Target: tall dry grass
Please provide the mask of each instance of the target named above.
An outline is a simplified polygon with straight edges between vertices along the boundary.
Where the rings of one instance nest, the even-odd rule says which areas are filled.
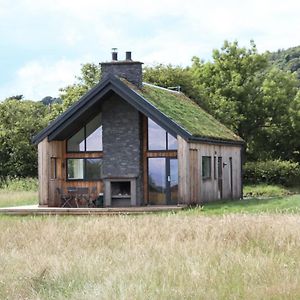
[[[38,202],[38,192],[34,191],[12,191],[8,190],[0,189],[0,207],[18,206],[22,205],[37,204]]]
[[[300,299],[300,217],[293,215],[228,215],[221,217],[213,217],[174,215],[161,215],[98,217],[86,217],[66,218],[58,217],[30,218],[0,217],[0,299],[18,299],[210,299]]]

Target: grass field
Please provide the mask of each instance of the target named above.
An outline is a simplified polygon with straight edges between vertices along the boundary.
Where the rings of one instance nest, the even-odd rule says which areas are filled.
[[[0,299],[6,299],[300,299],[300,217],[295,215],[230,215],[209,217],[205,216],[168,214],[163,215],[97,217],[38,217],[32,218],[0,217],[1,234],[0,239]]]
[[[38,195],[37,190],[38,184],[37,179],[33,178],[12,178],[5,181],[0,181],[0,207],[15,206],[35,204],[39,203],[38,202]]]
[[[207,204],[175,214],[169,213],[135,216],[67,217],[20,217],[0,216],[0,299],[247,299],[300,299],[300,194],[291,195],[290,191],[280,187],[260,187],[250,187],[249,193],[256,198]],[[37,193],[33,191],[14,191],[10,189],[0,189],[0,206],[20,205],[37,203]],[[273,198],[263,198],[271,193]]]
[[[290,196],[267,198],[250,198],[241,200],[229,201],[222,201],[211,203],[204,204],[203,206],[189,209],[183,213],[191,214],[214,215],[220,215],[232,213],[284,213],[300,213],[300,194]]]
[[[37,204],[38,202],[38,193],[35,191],[8,191],[4,189],[0,189],[0,207],[16,206],[23,205]]]

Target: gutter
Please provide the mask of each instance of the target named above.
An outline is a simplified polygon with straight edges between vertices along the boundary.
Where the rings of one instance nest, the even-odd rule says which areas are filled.
[[[226,140],[209,138],[192,136],[188,138],[188,142],[200,142],[208,144],[219,144],[223,145],[240,146],[245,146],[246,142],[243,140],[236,141],[230,140]]]

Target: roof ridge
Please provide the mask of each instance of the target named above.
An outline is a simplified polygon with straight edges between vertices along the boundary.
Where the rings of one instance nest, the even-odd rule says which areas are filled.
[[[143,83],[143,84],[148,86],[163,90],[173,93],[179,94],[183,94],[183,93],[179,91],[173,90],[159,86],[152,84],[144,82]]]

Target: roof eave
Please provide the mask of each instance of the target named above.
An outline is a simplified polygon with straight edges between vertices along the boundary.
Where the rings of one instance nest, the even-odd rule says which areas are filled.
[[[86,99],[90,99],[92,97],[96,96],[98,92],[104,88],[109,83],[111,79],[110,75],[107,76],[94,87],[86,93],[76,102],[54,120],[45,128],[42,130],[32,138],[32,143],[37,144],[47,137],[54,131],[63,123],[65,122],[69,115],[71,115],[80,109],[84,104]]]
[[[188,142],[193,142],[211,144],[229,145],[234,146],[243,146],[247,143],[243,140],[229,140],[212,138],[195,136],[192,136],[188,138]]]

